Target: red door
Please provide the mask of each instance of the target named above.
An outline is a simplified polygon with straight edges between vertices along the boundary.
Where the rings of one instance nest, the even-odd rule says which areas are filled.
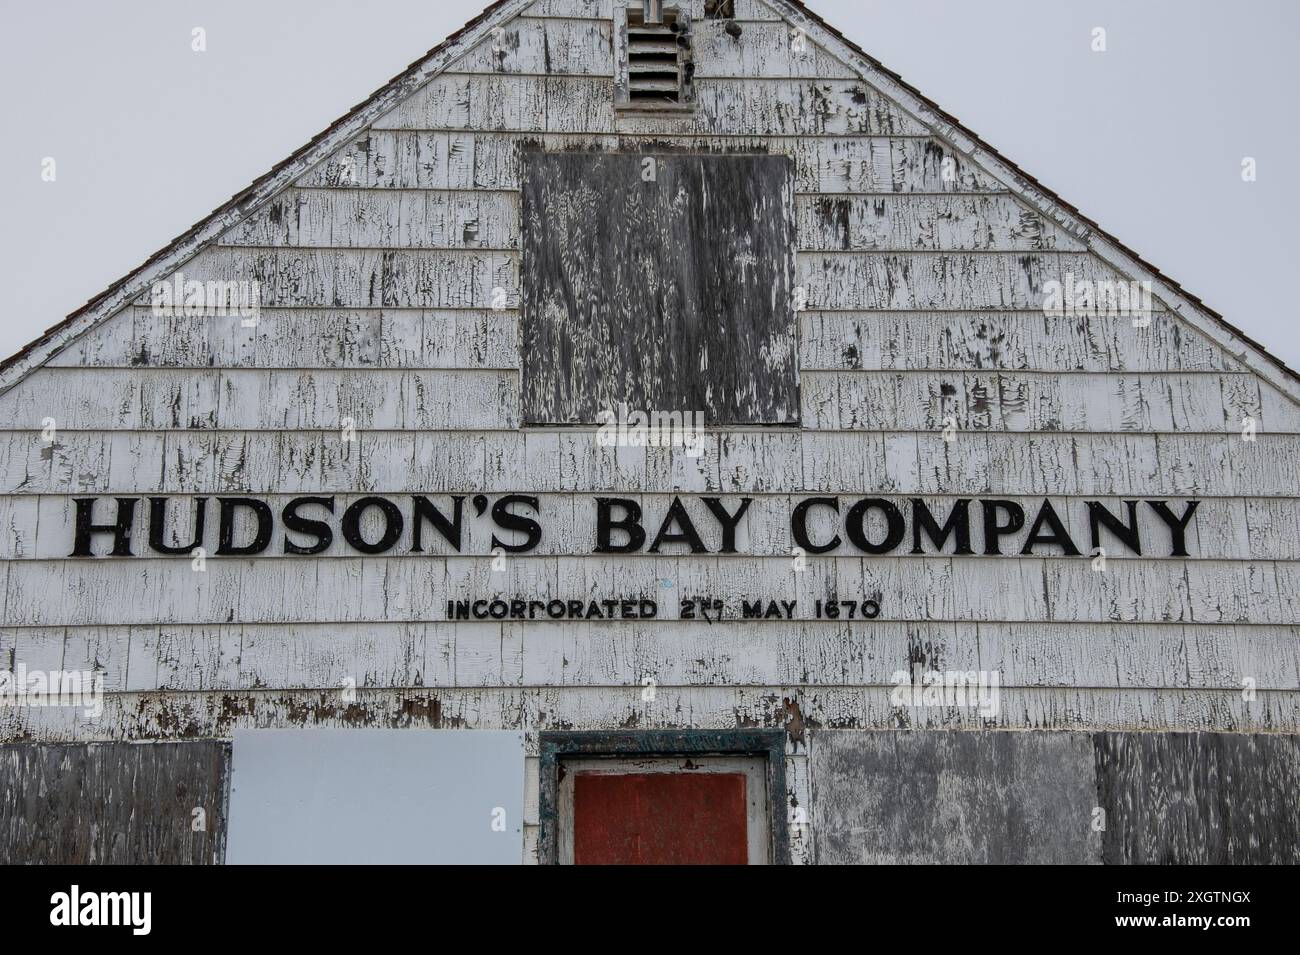
[[[605,774],[577,772],[574,782],[574,864],[745,864],[748,860],[746,780],[742,773],[647,773]]]

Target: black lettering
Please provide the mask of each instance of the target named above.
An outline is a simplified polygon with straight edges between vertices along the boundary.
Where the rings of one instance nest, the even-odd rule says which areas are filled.
[[[1087,501],[1091,546],[1094,551],[1100,547],[1100,527],[1104,526],[1137,555],[1142,555],[1136,509],[1139,502],[1135,500],[1123,501],[1128,513],[1127,525],[1113,514],[1099,501]]]
[[[640,523],[642,514],[640,506],[634,499],[596,497],[597,521],[595,553],[629,553],[637,551],[645,543],[646,534]],[[612,541],[612,533],[616,529],[629,535],[627,541],[616,546]],[[614,520],[612,512],[615,507],[620,508],[625,516],[620,520]]]
[[[703,497],[702,501],[718,521],[722,528],[722,544],[719,553],[735,553],[736,528],[752,502],[752,498],[742,498],[738,509],[734,515],[727,512],[720,498],[716,497]]]
[[[958,499],[954,504],[944,525],[940,528],[932,513],[921,498],[911,498],[913,542],[912,554],[923,554],[921,539],[923,531],[938,551],[942,552],[949,535],[955,538],[954,554],[968,555],[973,553],[970,542],[969,509],[970,499]]]
[[[810,509],[817,506],[827,507],[839,514],[838,497],[814,497],[802,500],[795,507],[792,513],[791,522],[792,535],[797,546],[807,553],[820,554],[833,550],[841,544],[841,538],[836,534],[826,545],[814,545],[809,537],[807,527],[807,514]]]
[[[422,531],[425,520],[430,522],[438,532],[457,552],[461,552],[463,500],[462,496],[453,496],[453,515],[450,520],[426,496],[416,495],[413,498],[413,523],[411,552],[417,553],[422,552]]]
[[[188,545],[171,545],[166,542],[167,517],[166,513],[167,497],[150,497],[150,518],[149,539],[150,547],[157,552],[167,554],[188,554],[201,547],[205,528],[206,497],[195,498],[193,542]]]
[[[354,501],[345,511],[342,518],[341,527],[345,539],[354,549],[367,554],[376,554],[386,552],[400,539],[404,524],[401,512],[397,505],[383,497],[369,496]],[[384,518],[384,528],[381,537],[373,543],[367,542],[361,531],[361,519],[364,512],[372,507],[378,507]]]
[[[684,506],[678,497],[674,497],[671,503],[666,516],[654,541],[649,549],[649,553],[659,553],[661,545],[665,543],[684,543],[688,545],[692,554],[706,553],[707,549],[698,534]],[[674,523],[681,529],[676,532],[669,532]]]
[[[502,541],[494,534],[491,539],[491,545],[493,549],[499,548],[507,552],[514,553],[525,552],[534,549],[541,540],[542,529],[539,523],[531,518],[511,513],[509,509],[512,505],[519,504],[524,505],[532,509],[534,513],[539,513],[539,502],[536,496],[512,494],[501,498],[494,503],[491,510],[492,519],[501,529],[525,534],[525,539],[522,543],[512,544]]]
[[[1181,518],[1176,517],[1164,500],[1154,501],[1148,500],[1147,503],[1168,526],[1172,537],[1171,556],[1182,557],[1188,556],[1185,544],[1185,535],[1187,527],[1200,502],[1196,499],[1188,502]]]
[[[982,500],[984,535],[984,554],[989,555],[1000,555],[999,537],[1015,533],[1024,526],[1024,512],[1020,505],[1008,500]],[[1007,523],[1000,523],[998,519],[999,509],[1008,515]]]
[[[1077,557],[1080,552],[1070,537],[1059,517],[1049,500],[1044,499],[1021,552],[1022,556],[1032,554],[1034,546],[1053,544],[1061,547],[1064,554]],[[1050,533],[1040,533],[1041,528],[1046,523],[1050,529]]]
[[[851,542],[863,552],[875,554],[884,554],[894,549],[903,539],[905,532],[905,521],[902,514],[892,502],[882,498],[865,498],[855,503],[848,513],[846,520],[846,530]],[[868,538],[865,526],[867,514],[872,510],[878,510],[884,515],[887,526],[885,538],[880,543],[873,543]]]
[[[133,556],[130,547],[134,508],[139,498],[116,498],[117,514],[113,524],[95,524],[92,520],[95,498],[75,498],[76,507],[74,549],[70,556],[94,556],[91,547],[93,536],[97,534],[110,533],[114,535],[114,545],[110,556]]]
[[[219,541],[216,553],[222,556],[247,556],[262,553],[269,545],[272,533],[273,518],[270,506],[264,501],[248,498],[218,498],[220,509]],[[234,544],[235,524],[235,515],[239,507],[250,509],[255,516],[257,524],[253,540],[244,546]]]
[[[288,554],[309,555],[324,552],[333,542],[333,531],[329,524],[323,521],[304,518],[297,513],[299,507],[312,505],[324,507],[327,512],[333,515],[335,504],[335,497],[297,497],[288,502],[282,512],[282,520],[288,530],[296,533],[310,535],[316,538],[315,544],[301,545],[294,542],[286,534],[284,540],[284,552]]]

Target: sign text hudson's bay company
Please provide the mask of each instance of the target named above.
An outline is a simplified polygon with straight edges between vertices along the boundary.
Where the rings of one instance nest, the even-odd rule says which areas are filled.
[[[198,549],[215,556],[314,555],[328,550],[340,535],[350,550],[367,555],[462,551],[470,522],[489,522],[491,552],[532,553],[547,539],[539,496],[519,493],[479,495],[372,495],[343,499],[337,495],[299,495],[278,506],[257,496],[76,497],[71,557],[191,555]],[[940,505],[919,497],[873,497],[810,495],[790,498],[788,554],[816,555],[839,551],[872,555],[941,553],[951,542],[953,555],[1087,555],[1111,545],[1134,555],[1187,557],[1187,536],[1200,500],[1084,500],[1085,516],[1073,527],[1047,497],[1028,505],[1005,498],[954,498]],[[739,533],[755,499],[747,496],[646,495],[664,499],[653,514],[633,497],[591,496],[592,554],[737,554]]]

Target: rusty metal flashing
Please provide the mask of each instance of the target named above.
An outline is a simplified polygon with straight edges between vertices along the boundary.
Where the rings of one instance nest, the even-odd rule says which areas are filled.
[[[557,813],[560,763],[566,758],[597,757],[625,758],[631,756],[664,757],[745,755],[765,757],[768,791],[771,860],[773,864],[788,865],[791,861],[786,807],[785,730],[695,730],[611,731],[557,731],[540,733],[538,861],[542,864],[558,864],[558,818]]]

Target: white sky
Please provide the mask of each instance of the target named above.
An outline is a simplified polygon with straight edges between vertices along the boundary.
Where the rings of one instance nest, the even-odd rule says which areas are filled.
[[[1300,258],[1300,177],[1292,170],[1300,145],[1295,98],[1300,88],[1300,3],[1285,0],[812,0],[812,8],[1021,166],[1292,366],[1300,369],[1300,346],[1289,289]],[[6,134],[0,160],[0,354],[6,356],[136,266],[479,12],[485,3],[443,0],[0,0],[0,114]],[[190,50],[192,27],[207,30],[207,52]],[[1107,29],[1107,52],[1090,51],[1092,29]],[[1241,160],[1256,158],[1258,181],[1242,182]],[[42,182],[41,161],[56,159],[57,181]]]

